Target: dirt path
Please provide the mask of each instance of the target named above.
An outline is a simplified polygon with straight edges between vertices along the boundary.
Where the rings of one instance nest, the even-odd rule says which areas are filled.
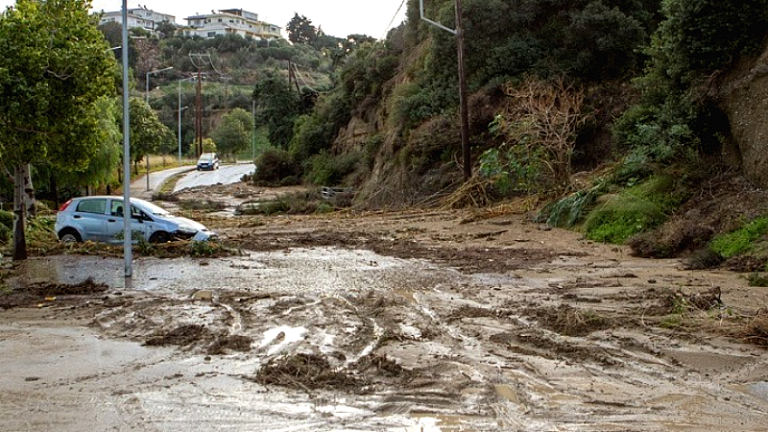
[[[53,287],[36,285],[51,275],[8,281],[29,287],[15,307],[0,311],[0,361],[5,372],[0,379],[0,430],[226,430],[313,431],[764,431],[768,413],[768,364],[763,347],[746,341],[760,322],[767,295],[759,288],[750,288],[741,275],[722,271],[687,271],[678,260],[647,260],[630,257],[625,249],[582,241],[577,233],[549,229],[525,222],[520,215],[435,211],[429,212],[346,214],[326,216],[209,219],[204,222],[244,254],[221,259],[140,259],[132,290],[119,286],[120,259],[81,257],[38,258],[37,268],[58,268],[54,277],[70,285],[51,301]],[[71,287],[88,275],[94,280],[79,290]]]

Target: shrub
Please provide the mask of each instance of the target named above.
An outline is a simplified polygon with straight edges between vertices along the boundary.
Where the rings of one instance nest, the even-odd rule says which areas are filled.
[[[13,229],[14,219],[14,215],[12,212],[4,210],[0,210],[0,225],[1,225],[11,230]]]
[[[710,246],[713,251],[718,253],[725,258],[729,258],[735,256],[740,255],[751,250],[755,241],[768,234],[768,217],[764,216],[755,219],[748,223],[738,230],[715,237]]]
[[[687,197],[687,189],[676,183],[670,176],[654,176],[642,183],[625,190],[619,194],[611,196],[600,206],[593,210],[587,218],[584,227],[587,238],[598,241],[622,244],[633,235],[646,231],[662,224],[671,212],[679,206]]]
[[[296,179],[301,174],[301,169],[299,165],[288,151],[274,148],[267,148],[258,156],[255,162],[257,168],[254,174],[254,183],[259,184],[279,184],[283,179],[290,178]]]
[[[306,179],[309,183],[320,186],[324,185],[331,186],[342,184],[345,177],[354,172],[361,159],[360,153],[356,152],[333,156],[324,152],[309,158]]]

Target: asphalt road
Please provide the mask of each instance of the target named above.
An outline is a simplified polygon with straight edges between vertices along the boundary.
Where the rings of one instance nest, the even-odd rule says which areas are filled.
[[[173,192],[192,187],[219,184],[229,184],[239,182],[243,175],[252,173],[255,168],[254,163],[239,163],[237,164],[231,164],[221,165],[219,169],[214,171],[196,171],[195,166],[186,166],[150,173],[149,180],[149,187],[147,187],[147,177],[144,176],[134,181],[131,185],[131,196],[144,199],[150,199],[152,194],[164,183],[173,176],[177,174],[186,172],[175,185]]]
[[[210,171],[190,171],[176,183],[173,192],[192,187],[220,184],[230,184],[239,182],[243,175],[253,173],[255,167],[253,163],[239,163],[233,164],[221,165],[218,170]]]

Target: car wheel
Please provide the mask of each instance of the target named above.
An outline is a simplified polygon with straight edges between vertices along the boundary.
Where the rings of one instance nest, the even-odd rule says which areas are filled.
[[[165,243],[171,240],[171,239],[170,235],[166,232],[162,231],[158,231],[158,232],[153,233],[150,237],[149,241],[152,243]]]
[[[82,241],[81,237],[77,231],[70,228],[68,228],[63,230],[59,233],[59,237],[62,242],[69,243],[74,243]]]

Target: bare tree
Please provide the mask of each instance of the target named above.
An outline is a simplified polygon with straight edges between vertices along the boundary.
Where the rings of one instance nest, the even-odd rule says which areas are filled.
[[[538,148],[544,150],[545,158],[544,162],[549,169],[557,186],[564,189],[569,186],[571,173],[571,160],[579,127],[585,123],[590,116],[583,113],[584,91],[571,85],[567,85],[563,78],[547,81],[534,77],[528,77],[521,85],[508,84],[504,90],[509,99],[506,107],[497,120],[502,131],[506,136],[510,144],[522,145],[532,150]]]

